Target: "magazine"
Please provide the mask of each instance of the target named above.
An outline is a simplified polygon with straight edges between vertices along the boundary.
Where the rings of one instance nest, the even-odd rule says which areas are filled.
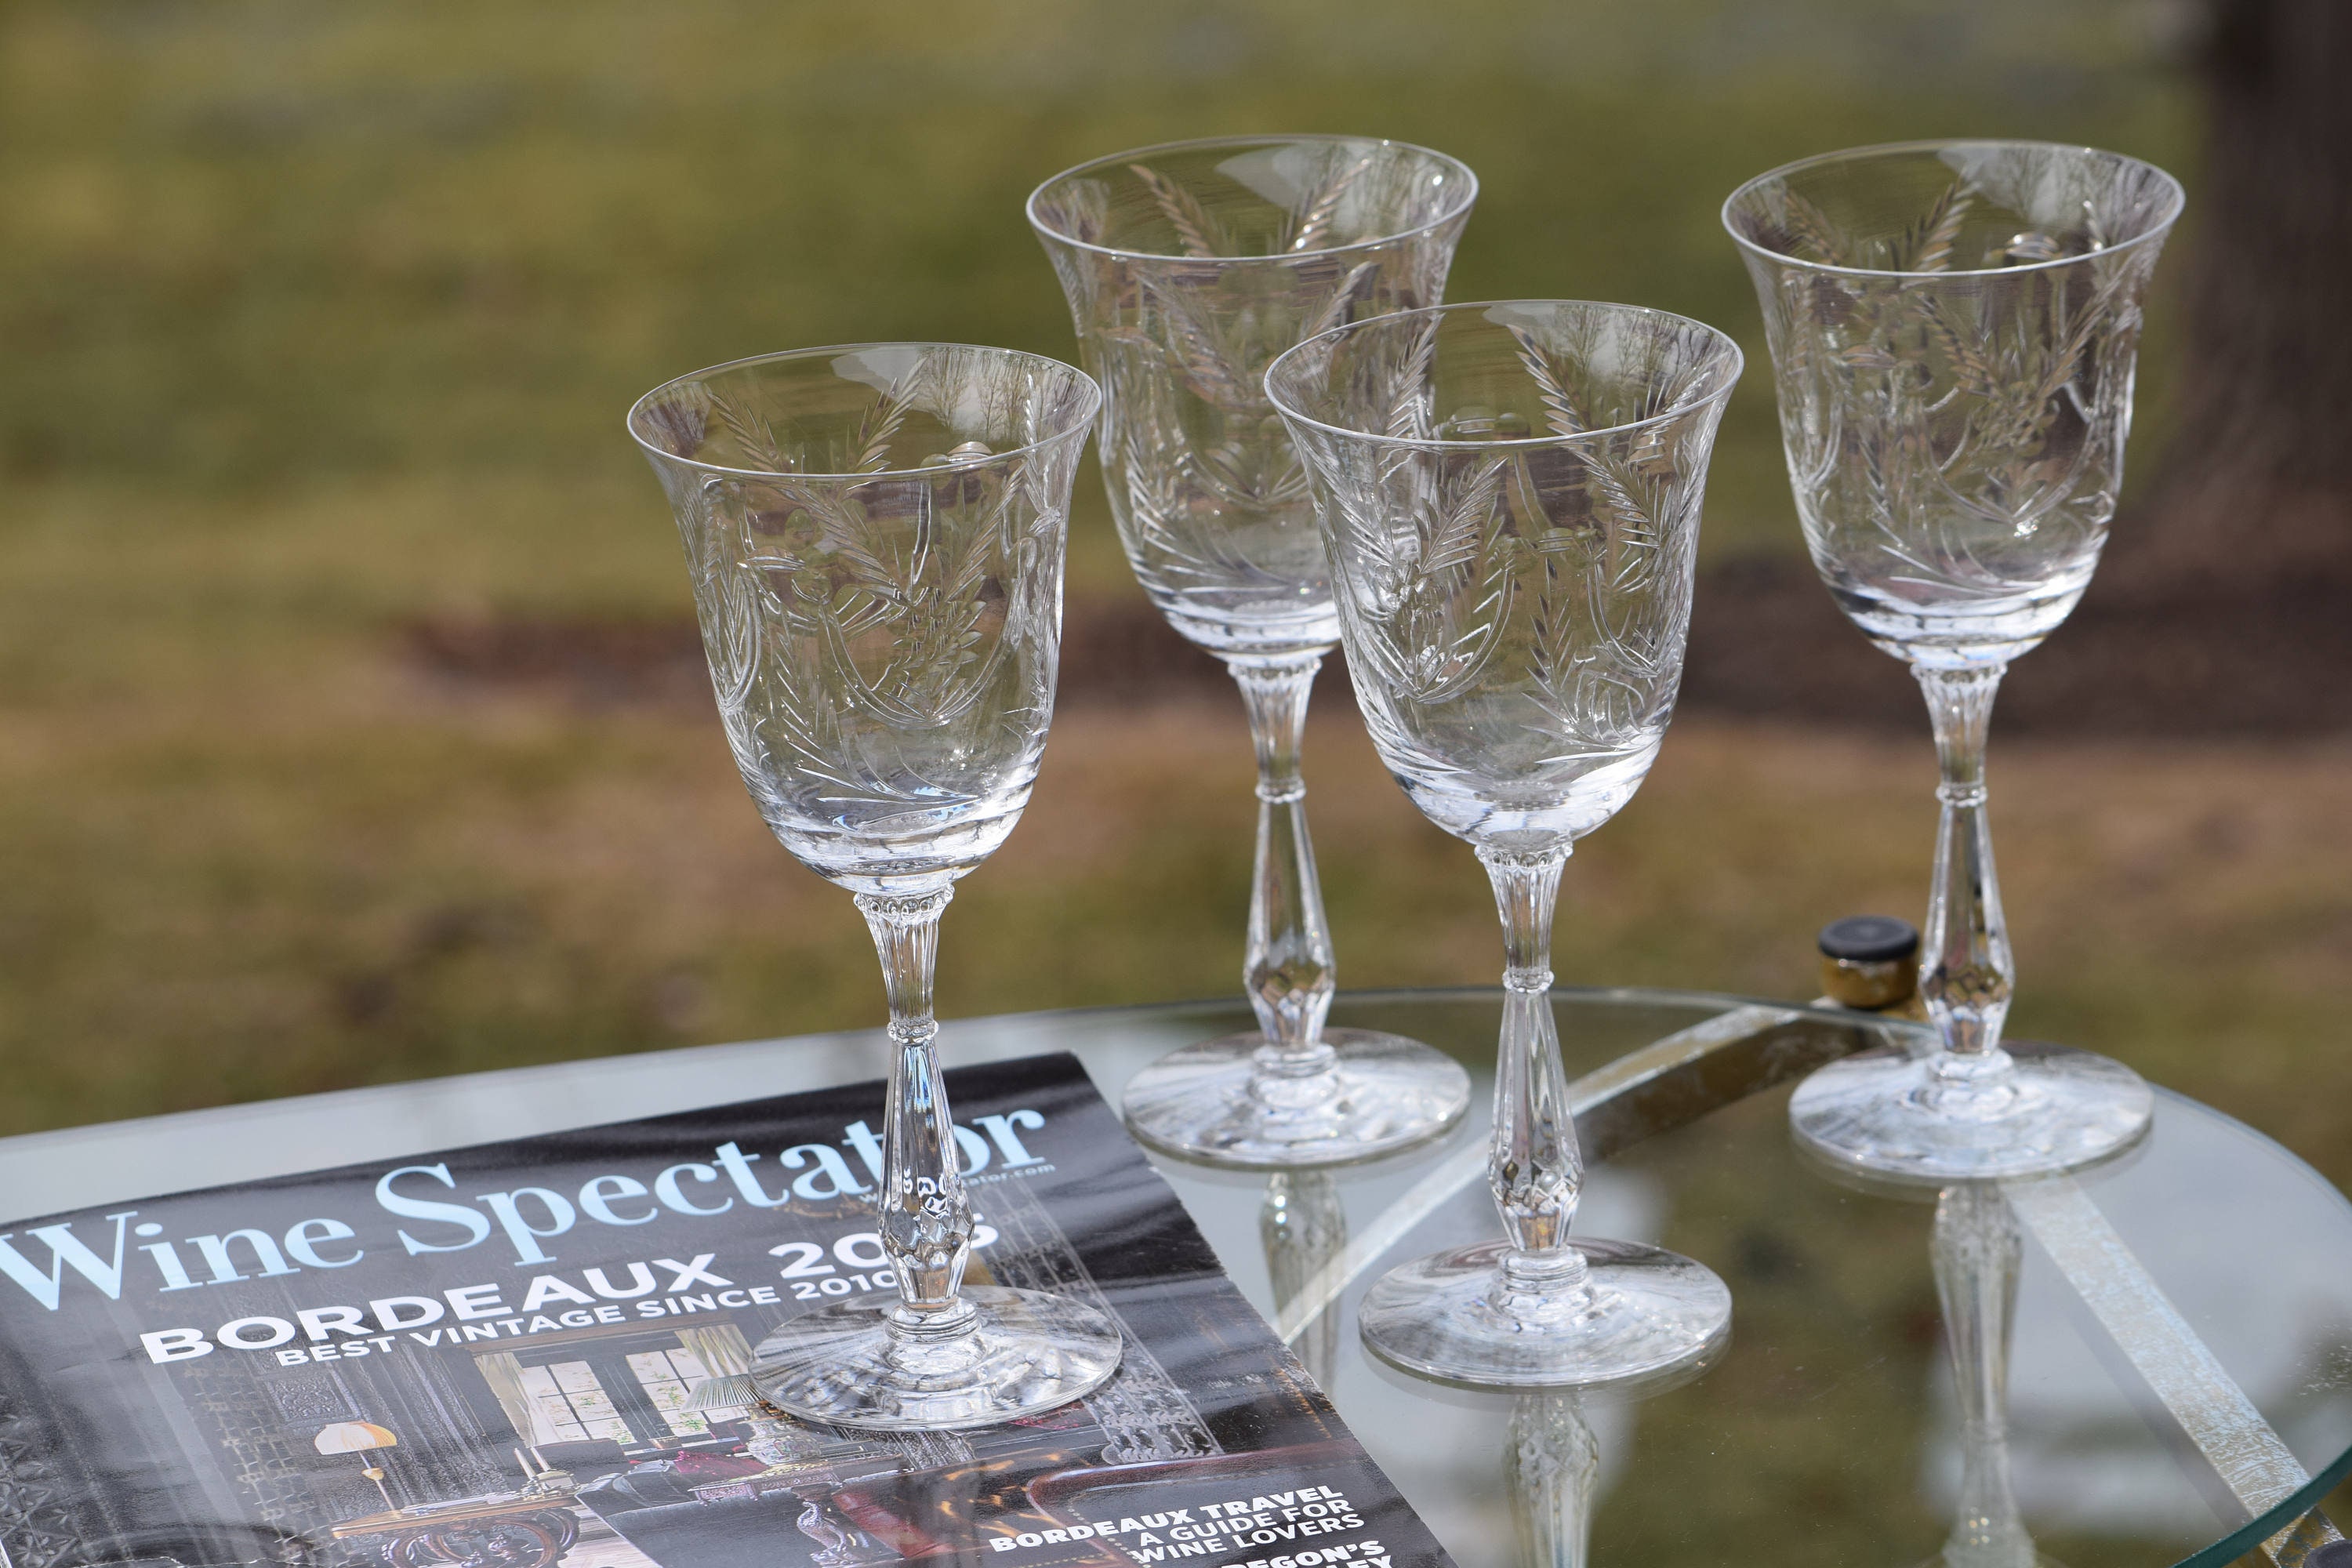
[[[881,1176],[879,1082],[129,1203],[17,1225],[0,1237],[0,1568],[146,1563],[496,1568],[849,1568],[916,1560],[1013,1568],[1192,1562],[1224,1568],[1435,1565],[1450,1561],[1231,1282],[1167,1185],[1066,1053],[950,1071],[959,1143],[979,1225],[970,1279],[1071,1294],[1111,1316],[1125,1338],[1120,1371],[1093,1396],[1030,1420],[967,1432],[872,1433],[798,1422],[760,1401],[747,1380],[763,1340],[795,1315],[849,1298],[894,1297],[868,1201]]]

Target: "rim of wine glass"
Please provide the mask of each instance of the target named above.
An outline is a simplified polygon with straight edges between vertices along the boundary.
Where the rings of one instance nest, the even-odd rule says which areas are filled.
[[[1550,299],[1520,299],[1451,303],[1370,317],[1320,332],[1276,356],[1267,366],[1264,382],[1266,396],[1285,418],[1344,437],[1418,450],[1504,450],[1555,447],[1659,426],[1729,397],[1745,368],[1745,353],[1727,333],[1697,320],[1654,308],[1604,301]],[[1572,306],[1647,316],[1692,327],[1708,335],[1731,354],[1730,374],[1722,385],[1704,397],[1643,418],[1563,436],[1556,433],[1497,439],[1456,439],[1403,437],[1331,424],[1299,410],[1275,388],[1275,376],[1285,362],[1324,341],[1416,317],[1495,309],[1508,306]]]
[[[749,479],[784,479],[815,481],[859,481],[936,475],[946,469],[971,468],[1034,453],[1090,431],[1103,397],[1099,384],[1084,370],[1044,354],[992,346],[934,341],[871,341],[775,352],[724,362],[677,376],[656,386],[633,403],[624,421],[630,438],[652,458],[713,474]],[[1033,362],[1076,376],[1086,395],[1085,413],[1066,429],[1004,451],[908,468],[887,468],[858,473],[824,473],[736,468],[675,454],[646,440],[637,430],[637,414],[658,397],[687,384],[751,366],[851,353],[874,349],[953,349]]]
[[[1024,202],[1024,215],[1039,235],[1058,244],[1104,256],[1234,265],[1256,263],[1286,263],[1316,258],[1344,255],[1423,236],[1464,216],[1475,203],[1480,189],[1476,174],[1459,159],[1420,144],[1386,138],[1323,133],[1286,134],[1274,133],[1185,139],[1141,146],[1086,160],[1042,181]],[[1431,220],[1342,246],[1260,255],[1201,257],[1095,243],[1066,234],[1042,218],[1036,203],[1051,186],[1086,173],[1156,153],[1285,143],[1297,144],[1362,144],[1400,149],[1429,157],[1460,174],[1465,184],[1460,199]]]
[[[1832,274],[1884,279],[1974,278],[2017,275],[2073,266],[2100,258],[2112,257],[2164,238],[2186,207],[2186,192],[2178,178],[2158,165],[2132,156],[2089,145],[2016,138],[1934,138],[1874,144],[1811,155],[1772,168],[1742,183],[1724,200],[1718,217],[1728,236],[1744,249],[1780,264]],[[2138,236],[2082,254],[1995,268],[1951,268],[1934,273],[1844,266],[1810,260],[1763,246],[1741,233],[1731,217],[1734,205],[1757,187],[1802,170],[1841,162],[1853,162],[1900,153],[1948,150],[1961,147],[2035,148],[2111,159],[2146,170],[2158,177],[2169,194],[2169,210]]]

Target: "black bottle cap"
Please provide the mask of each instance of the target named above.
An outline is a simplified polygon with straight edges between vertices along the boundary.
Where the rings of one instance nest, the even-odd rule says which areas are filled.
[[[1906,921],[1895,918],[1877,915],[1861,915],[1841,919],[1822,928],[1817,938],[1822,954],[1835,960],[1855,963],[1885,963],[1898,961],[1916,953],[1920,943],[1919,932]]]

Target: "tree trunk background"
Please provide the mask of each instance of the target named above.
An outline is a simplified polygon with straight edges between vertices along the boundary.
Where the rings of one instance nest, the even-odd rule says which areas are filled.
[[[2116,522],[2099,574],[2070,622],[2012,668],[1995,721],[2001,733],[2294,736],[2352,731],[2352,0],[2209,0],[2196,61],[2207,104],[2208,153],[2190,183],[2187,246],[2162,265],[2187,268],[2185,354],[2175,412],[2150,482]],[[1925,731],[1920,699],[1902,666],[1873,652],[1832,608],[1805,560],[1779,557],[1723,563],[1702,579],[1685,692],[1688,708]]]
[[[2280,585],[2315,568],[2342,584],[2352,572],[2352,6],[2340,0],[2213,0],[2199,61],[2208,108],[2208,158],[2191,203],[2199,210],[2191,248],[2183,388],[2158,482],[2114,537],[2115,576],[2136,595],[2193,592],[2213,577],[2253,589]]]

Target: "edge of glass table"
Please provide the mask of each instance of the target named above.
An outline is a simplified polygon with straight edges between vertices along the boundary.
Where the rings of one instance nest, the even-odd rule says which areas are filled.
[[[888,1066],[884,1030],[879,1027],[672,1047],[351,1088],[0,1137],[0,1225],[95,1205],[595,1125],[884,1077]],[[1223,1021],[1250,1016],[1239,998],[1018,1013],[942,1021],[939,1042],[943,1066],[954,1068],[1064,1048],[1079,1056],[1115,1110],[1127,1076],[1150,1058],[1134,1050],[1111,1058],[1100,1047],[1104,1026],[1164,1017],[1164,1038],[1178,1044],[1205,1033],[1230,1032]],[[1766,999],[1658,988],[1555,986],[1555,1004],[1601,1003],[1731,1012],[1754,1007],[1850,1023],[1856,1016]],[[1367,1009],[1496,999],[1499,988],[1467,986],[1342,992],[1332,1007],[1335,1026]],[[1491,1068],[1490,1037],[1468,1065]],[[1427,1156],[1428,1146],[1394,1157],[1406,1163]],[[1151,1155],[1164,1172],[1176,1163]]]
[[[124,1200],[642,1117],[878,1077],[887,1061],[884,1033],[877,1028],[667,1049],[352,1089],[0,1138],[0,1223]],[[1224,999],[998,1016],[947,1022],[940,1035],[950,1067],[1057,1049],[1076,1053],[1114,1106],[1127,1077],[1165,1049],[1246,1022],[1244,1004]],[[1586,1098],[1622,1057],[1591,1054],[1574,1022],[1617,1012],[1684,1014],[1698,1048],[1680,1053],[1685,1061],[1775,1025],[1817,1025],[1849,1033],[1859,1042],[1927,1039],[1920,1026],[1841,1010],[1718,994],[1642,988],[1559,988],[1563,1044]],[[1604,1128],[1591,1163],[1798,1079],[1811,1062],[1755,1059],[1713,1085],[1687,1084],[1631,1123]],[[2222,1536],[2179,1560],[2184,1568],[2230,1562],[2301,1519],[2352,1469],[2352,1434],[2330,1462]],[[1498,1016],[1501,993],[1491,986],[1343,993],[1332,1011],[1335,1026],[1371,1014],[1393,1029],[1402,1015]],[[1433,1164],[1463,1165],[1485,1140],[1484,1095],[1465,1125],[1436,1145],[1334,1174],[1349,1188],[1427,1189]],[[1206,1196],[1221,1207],[1264,1189],[1265,1177],[1186,1165],[1153,1155],[1197,1215]],[[2184,1111],[2266,1146],[2326,1194],[2352,1238],[2352,1206],[2315,1172],[2254,1130],[2162,1090],[2158,1116]],[[1494,1032],[1475,1026],[1433,1042],[1452,1047],[1478,1070],[1492,1059]],[[1211,1237],[1239,1282],[1251,1271],[1234,1234]],[[1377,1273],[1367,1256],[1332,1287],[1331,1310],[1340,1310],[1339,1291]],[[2273,1543],[2274,1556],[2291,1568],[2301,1553],[2290,1540]],[[1315,1320],[1280,1313],[1290,1341]],[[1265,1309],[1271,1280],[1253,1280],[1252,1297]],[[1462,1186],[1473,1210],[1483,1199],[1483,1182]],[[1600,1093],[1625,1089],[1622,1070]]]

